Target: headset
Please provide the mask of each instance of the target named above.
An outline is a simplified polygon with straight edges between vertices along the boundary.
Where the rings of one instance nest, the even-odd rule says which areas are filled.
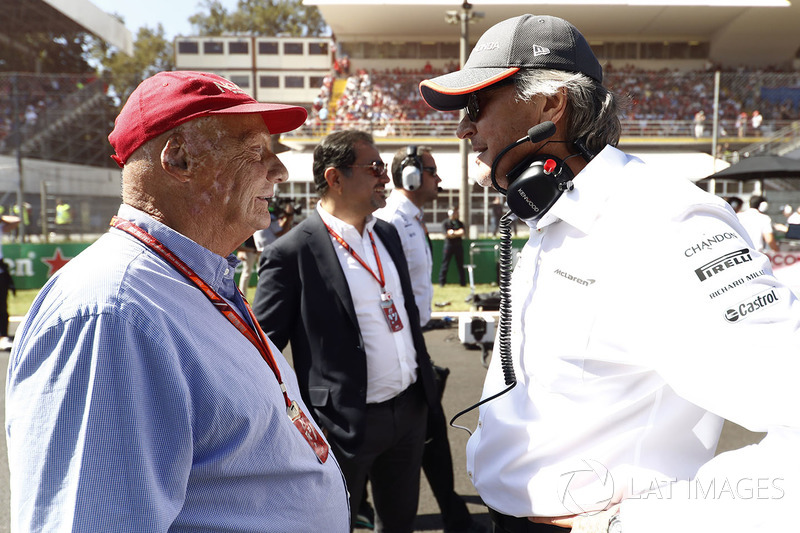
[[[511,283],[512,255],[511,226],[516,217],[526,220],[538,220],[550,209],[564,192],[573,190],[574,174],[566,164],[566,159],[580,155],[588,162],[595,156],[587,147],[583,138],[573,143],[578,153],[570,156],[563,160],[553,155],[535,153],[526,157],[505,174],[509,184],[507,189],[500,186],[496,179],[496,170],[500,160],[508,151],[526,142],[539,143],[553,136],[557,130],[554,122],[546,121],[530,128],[526,136],[505,147],[494,159],[491,169],[491,178],[494,188],[505,195],[509,210],[501,217],[500,224],[501,241],[499,247],[500,277],[498,285],[501,296],[498,332],[499,355],[506,388],[458,413],[450,419],[450,426],[472,433],[468,428],[456,425],[454,421],[464,414],[510,391],[517,384],[511,353]]]
[[[496,170],[501,159],[510,150],[527,142],[536,144],[553,136],[557,130],[553,122],[546,121],[530,128],[526,136],[505,147],[494,160],[491,169],[491,178],[493,187],[506,196],[509,209],[520,218],[526,220],[537,220],[547,212],[564,192],[573,190],[574,173],[566,164],[566,159],[563,160],[553,155],[535,153],[526,157],[510,170],[506,175],[509,184],[507,190],[497,183]],[[580,154],[589,162],[595,156],[587,148],[583,139],[573,143]]]
[[[401,171],[401,180],[402,188],[409,191],[417,190],[420,187],[422,179],[422,162],[419,156],[417,146],[411,145],[407,147],[406,156],[401,163],[400,169]]]

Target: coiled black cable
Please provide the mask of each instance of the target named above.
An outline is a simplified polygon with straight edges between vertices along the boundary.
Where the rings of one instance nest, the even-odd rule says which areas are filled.
[[[499,256],[500,267],[499,288],[501,298],[500,302],[498,336],[500,358],[506,386],[516,385],[516,381],[511,354],[511,275],[513,264],[513,253],[511,237],[512,224],[517,217],[509,210],[501,218],[499,226],[501,237]]]
[[[498,393],[482,400],[456,414],[450,421],[451,427],[466,430],[471,436],[471,432],[468,428],[454,424],[456,419],[482,405],[510,391],[517,383],[513,366],[511,351],[511,275],[513,263],[513,253],[511,236],[512,232],[512,224],[517,217],[509,210],[501,218],[499,226],[501,237],[499,252],[500,271],[499,284],[499,291],[501,296],[499,316],[498,339],[500,360],[506,388]]]

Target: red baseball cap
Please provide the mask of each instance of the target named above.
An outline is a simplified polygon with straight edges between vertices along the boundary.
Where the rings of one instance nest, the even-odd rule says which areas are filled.
[[[260,113],[271,134],[278,134],[296,129],[304,123],[308,113],[303,107],[283,104],[259,103],[231,81],[211,73],[191,71],[164,71],[144,80],[131,94],[115,121],[115,126],[108,138],[116,153],[111,156],[121,168],[131,154],[145,142],[182,124],[193,119],[211,115],[242,114]]]

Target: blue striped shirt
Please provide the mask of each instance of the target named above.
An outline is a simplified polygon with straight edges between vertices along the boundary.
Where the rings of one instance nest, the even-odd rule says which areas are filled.
[[[217,311],[199,289],[134,237],[113,228],[59,271],[41,290],[19,330],[9,364],[6,395],[6,427],[11,475],[11,516],[13,531],[231,531],[250,532],[349,531],[349,507],[344,479],[332,452],[323,465],[288,417],[278,382],[256,348]],[[128,205],[121,205],[118,216],[133,221],[164,244],[241,313],[243,303],[232,278],[237,259],[218,256]],[[305,410],[292,368],[273,345],[273,351],[290,396]]]

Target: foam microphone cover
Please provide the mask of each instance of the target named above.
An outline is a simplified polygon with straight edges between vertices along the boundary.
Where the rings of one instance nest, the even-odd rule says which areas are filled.
[[[534,144],[542,141],[552,136],[556,133],[556,125],[551,121],[545,121],[530,128],[527,133],[528,139]]]

